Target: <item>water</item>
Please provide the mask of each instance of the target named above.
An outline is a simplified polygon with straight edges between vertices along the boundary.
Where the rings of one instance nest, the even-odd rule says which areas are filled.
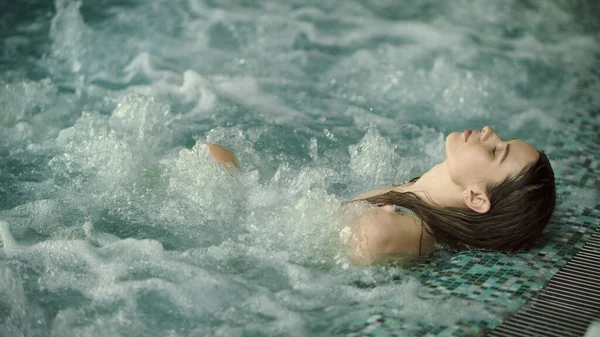
[[[478,302],[452,298],[428,299],[426,290],[402,268],[348,266],[339,241],[348,216],[357,209],[341,209],[340,202],[367,189],[408,180],[443,159],[443,143],[446,133],[491,124],[501,135],[529,140],[551,156],[561,150],[556,144],[574,130],[563,124],[564,116],[599,108],[598,10],[594,2],[538,1],[461,1],[443,5],[435,1],[162,1],[97,1],[93,3],[62,0],[50,3],[33,0],[18,4],[0,3],[0,217],[4,222],[0,270],[0,330],[3,336],[326,336],[352,333],[351,324],[383,310],[405,317],[404,335],[418,331],[417,323],[450,325],[464,319],[501,319],[503,314]],[[219,142],[236,153],[244,172],[234,175],[212,164],[202,142]],[[554,161],[558,175],[571,164]],[[582,190],[580,195],[597,195],[595,191]]]

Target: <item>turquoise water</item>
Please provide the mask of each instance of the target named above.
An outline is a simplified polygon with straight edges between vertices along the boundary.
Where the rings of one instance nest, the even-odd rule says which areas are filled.
[[[500,320],[521,303],[510,303],[502,310],[459,298],[429,299],[423,286],[403,269],[349,266],[341,249],[340,235],[352,210],[340,209],[340,202],[367,189],[407,181],[443,159],[443,140],[448,133],[490,124],[504,137],[528,140],[551,155],[560,151],[560,142],[576,132],[565,123],[565,116],[600,107],[598,23],[594,2],[534,1],[455,1],[452,5],[429,1],[115,1],[81,2],[58,0],[54,3],[29,1],[21,5],[0,4],[0,219],[7,222],[0,258],[0,330],[3,336],[326,336],[351,334],[352,324],[382,310],[396,313],[408,321],[448,325],[467,319]],[[244,172],[234,176],[211,163],[202,142],[226,144],[238,157]],[[581,199],[562,202],[594,204],[596,191],[581,190]],[[569,168],[566,162],[552,161],[558,173]],[[412,335],[416,325],[405,325],[399,333]]]

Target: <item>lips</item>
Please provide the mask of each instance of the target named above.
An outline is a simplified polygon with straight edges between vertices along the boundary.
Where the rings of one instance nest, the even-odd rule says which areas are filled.
[[[468,139],[472,133],[472,131],[468,129],[467,130],[466,129],[464,133],[465,135],[465,142],[469,140]]]

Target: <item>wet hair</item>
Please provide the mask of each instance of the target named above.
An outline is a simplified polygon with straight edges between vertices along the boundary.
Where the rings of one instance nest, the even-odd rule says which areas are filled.
[[[553,170],[547,157],[543,152],[539,152],[539,158],[535,163],[525,168],[518,174],[487,188],[486,192],[490,201],[490,210],[485,213],[479,213],[468,208],[431,206],[413,193],[393,191],[362,200],[378,205],[391,204],[405,207],[414,211],[423,222],[427,224],[426,230],[435,237],[438,243],[451,250],[486,250],[512,252],[531,248],[535,240],[540,236],[550,219],[556,203],[555,181]]]

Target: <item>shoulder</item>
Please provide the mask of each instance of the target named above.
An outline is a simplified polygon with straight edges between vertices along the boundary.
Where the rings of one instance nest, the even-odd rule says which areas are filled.
[[[352,261],[357,264],[371,264],[386,263],[391,259],[397,258],[410,259],[419,256],[419,249],[424,254],[433,246],[434,240],[422,226],[427,226],[421,220],[413,216],[400,212],[394,212],[391,206],[372,207],[365,210],[351,225],[352,235],[347,245],[349,256]]]

